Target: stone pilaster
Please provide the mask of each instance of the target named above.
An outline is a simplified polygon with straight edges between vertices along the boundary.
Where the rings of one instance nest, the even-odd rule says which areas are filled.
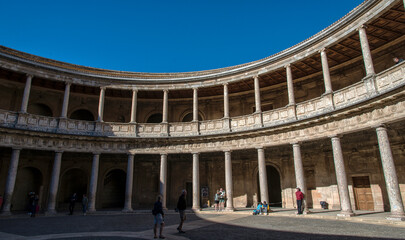
[[[125,201],[124,206],[123,212],[133,212],[132,205],[132,194],[133,184],[134,164],[134,155],[132,154],[128,154],[127,170],[126,181]]]
[[[100,90],[99,102],[98,111],[98,120],[99,122],[103,122],[104,105],[105,93],[105,88],[103,87],[101,87]]]
[[[19,158],[21,149],[15,148],[13,148],[7,177],[6,182],[5,190],[3,198],[3,206],[1,210],[1,215],[11,215],[11,203],[13,195],[15,184],[17,173],[19,161]]]
[[[53,168],[52,172],[50,185],[49,192],[48,204],[46,212],[47,215],[52,215],[56,214],[56,204],[57,194],[59,186],[59,182],[61,165],[62,156],[63,152],[59,151],[60,152],[55,152],[55,154]]]
[[[231,152],[229,151],[225,151],[225,178],[226,196],[227,200],[226,201],[226,210],[229,211],[234,211],[233,200],[233,186],[232,173],[232,169]]]
[[[304,170],[301,153],[300,144],[296,143],[295,143],[291,145],[293,146],[294,165],[295,169],[295,174],[297,187],[299,187],[304,195],[303,203],[304,209],[304,214],[308,214],[309,212],[307,202],[307,189],[305,179]]]
[[[330,73],[327,56],[325,47],[324,48],[320,50],[322,66],[323,75],[325,88],[325,93],[323,94],[327,94],[332,93],[332,86],[331,82]]]
[[[21,108],[20,112],[25,113],[27,112],[27,109],[29,100],[30,92],[32,81],[33,76],[31,75],[27,75],[26,82],[24,90],[23,97],[22,101]]]
[[[402,198],[401,197],[401,193],[399,187],[398,180],[396,172],[394,160],[392,154],[387,132],[387,129],[383,126],[381,126],[376,129],[377,134],[380,153],[384,175],[388,194],[390,204],[391,212],[390,216],[387,218],[390,220],[394,220],[405,221],[405,216]]]
[[[200,210],[200,189],[199,170],[199,153],[193,153],[193,194],[192,192],[193,200],[193,204],[192,209],[197,211]]]
[[[89,212],[95,212],[96,210],[95,206],[96,202],[97,186],[98,180],[99,164],[99,160],[100,154],[98,153],[94,153],[93,155],[93,159],[92,166],[90,183],[89,196],[89,201],[88,208]]]
[[[261,194],[260,199],[261,202],[266,201],[268,204],[269,202],[268,188],[267,179],[267,170],[265,160],[265,155],[264,150],[263,148],[259,148],[257,149],[258,153],[258,170],[259,176],[260,194]]]
[[[347,177],[344,164],[343,155],[340,142],[340,138],[336,136],[335,136],[331,138],[332,144],[334,161],[337,180],[339,195],[341,208],[341,212],[337,216],[349,217],[354,215],[351,205],[350,200],[348,189]]]
[[[70,92],[71,83],[69,82],[67,82],[65,86],[65,89],[63,102],[61,114],[61,118],[66,118],[67,116],[69,100]]]
[[[160,189],[159,187],[160,194],[162,197],[162,207],[165,209],[167,209],[166,205],[167,201],[166,199],[167,193],[166,191],[167,187],[167,154],[161,154],[160,174]]]

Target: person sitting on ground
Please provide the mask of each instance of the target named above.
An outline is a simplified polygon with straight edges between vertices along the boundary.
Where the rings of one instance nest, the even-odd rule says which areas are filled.
[[[262,214],[264,214],[268,215],[268,205],[266,201],[263,202],[262,210]]]
[[[262,209],[263,206],[261,202],[258,202],[257,208],[253,211],[253,215],[257,215],[261,213]]]

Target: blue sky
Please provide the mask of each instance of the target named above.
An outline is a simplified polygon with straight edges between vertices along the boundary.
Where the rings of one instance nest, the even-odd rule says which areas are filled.
[[[323,0],[303,1],[277,1],[271,0],[225,1],[174,0],[170,1],[110,0],[74,0],[64,1],[0,0],[1,11],[0,18],[0,45],[48,58],[75,64],[105,69],[140,72],[182,72],[206,70],[230,66],[258,60],[283,50],[296,44],[315,34],[339,19],[363,1],[355,0],[327,1]]]

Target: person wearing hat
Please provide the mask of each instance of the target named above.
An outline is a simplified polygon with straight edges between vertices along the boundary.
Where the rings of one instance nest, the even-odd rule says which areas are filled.
[[[296,187],[296,194],[295,192],[296,196],[297,206],[298,214],[302,214],[302,202],[304,198],[304,194],[302,193],[300,188],[298,187]]]

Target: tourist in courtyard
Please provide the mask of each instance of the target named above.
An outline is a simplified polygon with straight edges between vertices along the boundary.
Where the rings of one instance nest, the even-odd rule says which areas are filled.
[[[263,201],[262,210],[262,214],[264,214],[268,215],[269,206],[266,201]]]
[[[302,214],[302,203],[304,198],[304,194],[301,192],[300,188],[297,187],[296,190],[296,196],[297,206],[298,214]]]
[[[395,64],[398,64],[404,61],[404,59],[396,57],[394,57],[393,60]]]
[[[219,203],[219,210],[222,211],[224,210],[225,204],[226,194],[225,190],[222,189],[224,188],[220,188]]]
[[[77,198],[76,193],[72,193],[74,194],[70,197],[69,201],[70,199],[69,204],[69,211],[70,211],[69,215],[73,215],[75,204],[77,200]]]
[[[82,207],[83,215],[85,216],[87,212],[88,200],[87,196],[85,195],[87,194],[83,194],[82,201]]]
[[[181,194],[178,201],[177,206],[178,212],[179,210],[180,219],[180,223],[177,229],[179,232],[180,233],[185,233],[182,229],[184,221],[186,220],[186,216],[185,211],[187,206],[186,205],[186,197],[187,191],[184,189]]]
[[[166,238],[162,235],[164,224],[164,214],[161,200],[161,196],[158,196],[157,200],[154,204],[154,209],[153,207],[152,213],[154,216],[154,238],[157,238],[157,231],[158,225],[160,225],[160,229],[159,236],[160,239],[164,239]]]
[[[260,202],[258,202],[257,208],[253,211],[253,215],[259,215],[262,211],[263,204]]]
[[[219,211],[219,204],[220,196],[220,192],[221,191],[217,190],[215,195],[214,198],[214,203],[215,211]]]

